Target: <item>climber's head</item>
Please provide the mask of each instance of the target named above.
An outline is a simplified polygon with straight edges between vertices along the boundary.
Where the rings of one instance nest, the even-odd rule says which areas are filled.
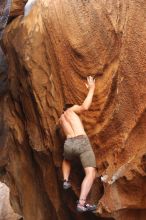
[[[65,111],[69,108],[73,106],[75,104],[70,104],[68,103],[64,105],[63,110],[64,111]]]

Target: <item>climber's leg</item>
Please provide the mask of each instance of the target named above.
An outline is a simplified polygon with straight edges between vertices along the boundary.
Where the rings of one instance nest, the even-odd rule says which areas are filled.
[[[86,203],[86,199],[88,195],[93,183],[95,179],[97,174],[96,171],[96,161],[94,153],[89,142],[86,139],[86,142],[84,141],[86,151],[82,152],[80,155],[80,159],[85,171],[85,177],[82,183],[81,187],[81,191],[78,204],[77,205],[77,209],[79,212],[90,211],[95,211],[96,209],[96,205],[90,205]]]
[[[80,212],[88,211],[92,211],[96,210],[96,206],[94,205],[92,205],[86,204],[86,199],[88,195],[94,181],[96,177],[96,169],[93,167],[87,167],[83,170],[85,170],[85,177],[82,183],[81,187],[81,191],[78,204],[77,205],[77,210]]]
[[[69,178],[69,177],[71,169],[71,162],[68,160],[64,159],[62,165],[62,171],[64,180],[67,180],[68,182]]]
[[[71,162],[68,160],[64,159],[62,165],[62,170],[64,182],[63,183],[63,188],[66,189],[70,188],[71,186],[71,185],[69,181],[69,177],[71,169]]]
[[[84,204],[86,200],[88,194],[91,188],[96,176],[96,169],[93,167],[89,167],[85,168],[85,177],[82,183],[81,187],[81,191],[79,199],[80,203],[80,204]]]

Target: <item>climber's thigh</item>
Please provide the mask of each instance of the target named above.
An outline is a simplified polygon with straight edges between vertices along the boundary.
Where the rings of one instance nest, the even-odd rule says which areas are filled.
[[[94,153],[92,149],[89,151],[85,151],[84,153],[80,154],[80,158],[82,165],[84,168],[89,167],[94,167],[95,169],[96,165],[96,161]]]
[[[74,156],[73,143],[71,138],[70,138],[66,139],[66,140],[64,144],[64,154],[63,152],[64,159],[69,160],[73,160],[75,155]]]

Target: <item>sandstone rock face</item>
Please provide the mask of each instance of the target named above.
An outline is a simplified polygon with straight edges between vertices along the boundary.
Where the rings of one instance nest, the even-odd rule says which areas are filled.
[[[3,220],[18,220],[20,219],[20,215],[19,217],[16,213],[15,214],[11,207],[10,205],[9,198],[9,188],[4,184],[0,182],[0,202],[1,200],[0,205],[0,219]]]
[[[28,0],[20,0],[22,1],[18,0],[13,0],[11,6],[10,17],[16,17],[20,15],[23,15],[24,11],[24,7],[27,1]]]
[[[3,148],[7,149],[8,159],[5,163],[5,169],[0,178],[5,178],[11,190],[11,200],[14,210],[27,220],[70,219],[99,219],[98,216],[112,218],[119,220],[145,220],[146,212],[146,132],[146,31],[146,0],[104,0],[98,1],[92,0],[67,0],[63,1],[55,0],[38,0],[27,17],[20,16],[16,18],[7,26],[3,39],[3,43],[9,63],[9,93],[5,101],[4,119],[10,129]],[[74,103],[81,104],[87,93],[85,85],[87,75],[93,75],[96,79],[96,89],[91,109],[82,115],[82,119],[96,155],[98,174],[106,177],[105,183],[95,182],[90,198],[93,202],[98,203],[97,215],[78,215],[75,210],[75,202],[79,194],[83,173],[80,163],[73,163],[73,171],[71,177],[73,187],[70,192],[63,192],[61,178],[62,146],[63,142],[55,132],[57,121],[61,113],[64,103]]]

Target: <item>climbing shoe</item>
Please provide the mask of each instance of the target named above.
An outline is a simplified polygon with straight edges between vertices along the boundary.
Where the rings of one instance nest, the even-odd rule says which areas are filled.
[[[64,190],[71,188],[71,184],[70,181],[64,180],[63,183],[63,189],[66,189]]]
[[[87,204],[81,205],[78,201],[77,203],[77,211],[80,212],[91,212],[89,211],[94,212],[95,212],[97,207],[96,205],[92,205],[85,203]]]

